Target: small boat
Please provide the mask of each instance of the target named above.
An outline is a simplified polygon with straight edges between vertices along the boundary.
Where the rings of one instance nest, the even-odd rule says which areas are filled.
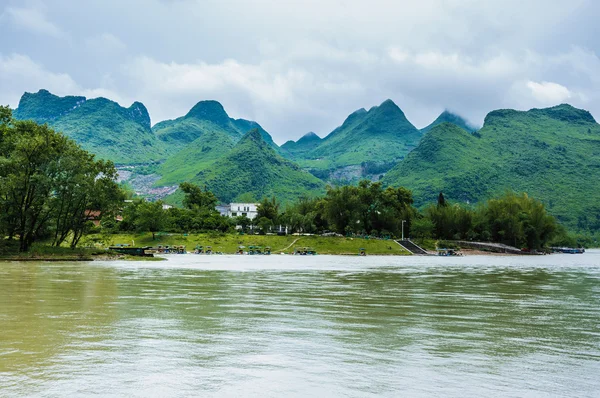
[[[114,251],[118,253],[134,256],[149,257],[154,257],[155,250],[149,246],[145,247],[133,247],[126,245],[117,245],[109,247],[109,250]]]
[[[569,254],[581,254],[585,253],[585,249],[583,248],[571,248],[562,247],[558,248],[553,248],[551,249],[555,252]]]
[[[438,256],[462,256],[462,252],[461,254],[458,250],[452,249],[448,249],[444,248],[442,249],[438,249]]]

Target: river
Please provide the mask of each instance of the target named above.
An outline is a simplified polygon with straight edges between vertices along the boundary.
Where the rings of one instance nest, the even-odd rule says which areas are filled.
[[[474,256],[458,258],[431,257],[245,256],[174,256],[163,262],[22,263],[0,263],[0,397],[24,396],[231,397],[247,396],[274,397],[493,397],[600,396],[600,251],[590,251],[582,255],[521,256],[515,257]]]

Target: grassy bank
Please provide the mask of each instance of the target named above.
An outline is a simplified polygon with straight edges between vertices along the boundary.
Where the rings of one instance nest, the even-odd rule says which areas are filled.
[[[102,248],[80,248],[72,249],[68,247],[53,247],[49,245],[41,244],[34,244],[28,252],[24,253],[17,252],[18,246],[8,247],[3,247],[0,251],[0,261],[81,261],[104,260],[145,260],[149,261],[158,260],[163,260],[158,258],[148,258],[136,257],[113,252]]]
[[[253,245],[270,246],[273,253],[293,253],[295,247],[311,247],[319,254],[352,255],[357,255],[362,247],[368,255],[406,255],[410,254],[392,240],[369,240],[357,238],[310,236],[279,236],[224,234],[193,234],[187,235],[179,234],[157,235],[154,241],[150,233],[138,234],[92,235],[85,238],[85,243],[103,247],[116,244],[128,244],[138,246],[177,245],[185,245],[188,251],[193,251],[196,245],[211,246],[214,252],[222,252],[226,254],[234,254],[240,245],[247,247]]]

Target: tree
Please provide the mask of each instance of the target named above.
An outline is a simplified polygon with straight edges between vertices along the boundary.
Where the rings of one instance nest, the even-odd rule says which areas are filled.
[[[12,111],[9,106],[0,106],[0,126],[6,126],[11,122],[12,118]]]
[[[93,156],[82,149],[70,139],[44,125],[40,125],[32,121],[17,121],[12,119],[10,109],[0,106],[0,232],[10,239],[19,238],[19,251],[27,251],[33,242],[41,237],[53,238],[53,244],[58,247],[68,236],[72,236],[71,247],[76,247],[88,224],[88,210],[95,210],[99,213],[108,212],[115,208],[122,199],[121,191],[116,182],[116,170],[113,163],[95,160]]]
[[[191,209],[208,209],[213,210],[217,204],[217,199],[215,195],[211,192],[205,189],[204,191],[198,186],[192,183],[184,182],[178,187],[184,192],[185,196],[183,200],[183,204],[186,208]]]
[[[166,220],[166,214],[162,207],[162,202],[149,202],[143,201],[137,205],[136,211],[135,226],[138,231],[143,232],[151,232],[153,240],[155,240],[155,233],[164,228]]]
[[[440,207],[445,207],[447,205],[446,202],[445,198],[442,192],[440,192],[438,198],[437,206],[438,205]]]
[[[243,232],[247,231],[249,224],[250,226],[252,222],[247,216],[241,215],[234,218],[233,219],[234,225],[237,226],[241,226]]]
[[[117,172],[112,162],[95,161],[93,156],[80,148],[71,141],[68,150],[64,152],[61,162],[61,167],[63,171],[57,178],[52,201],[55,202],[55,213],[53,224],[54,231],[53,246],[60,246],[68,236],[72,234],[71,247],[75,248],[89,224],[88,221],[93,214],[98,219],[114,217],[119,206],[124,199],[124,194],[116,182]]]
[[[56,186],[55,182],[64,171],[61,166],[62,154],[68,151],[71,144],[67,138],[60,134],[55,132],[46,125],[39,125],[31,121],[12,121],[13,128],[4,129],[1,155],[3,159],[0,163],[0,184],[4,186],[2,201],[5,212],[3,219],[8,229],[9,237],[19,236],[19,250],[23,252],[28,250],[30,246],[43,232],[55,209],[55,204],[51,197]]]
[[[265,218],[269,220],[273,223],[275,223],[278,217],[279,213],[279,206],[280,206],[275,197],[272,197],[272,199],[264,198],[259,204],[257,208],[257,219]]]
[[[254,194],[250,192],[246,192],[238,196],[237,200],[242,203],[252,203],[256,202],[256,200]]]
[[[257,220],[256,224],[258,227],[261,234],[265,234],[270,231],[270,230],[273,226],[273,221],[270,219],[266,217],[261,217]]]

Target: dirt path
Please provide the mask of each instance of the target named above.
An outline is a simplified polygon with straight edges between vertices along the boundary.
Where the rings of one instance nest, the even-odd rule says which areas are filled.
[[[284,248],[277,251],[278,252],[282,252],[289,249],[291,247],[299,240],[302,238],[300,237],[296,239],[291,243],[291,244]]]

